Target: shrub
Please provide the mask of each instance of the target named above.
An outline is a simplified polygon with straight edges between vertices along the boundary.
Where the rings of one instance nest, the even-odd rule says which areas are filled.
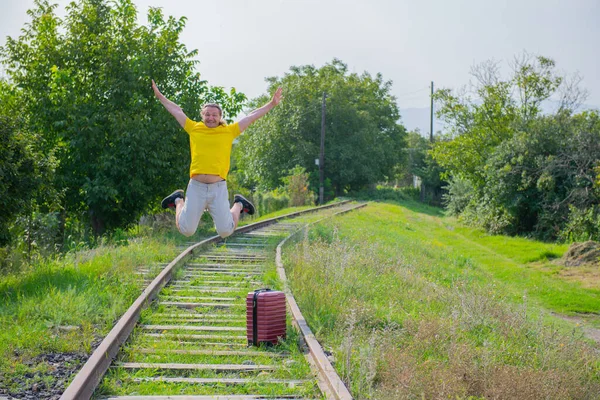
[[[444,188],[447,192],[443,194],[443,201],[447,209],[451,215],[459,215],[465,210],[474,197],[473,186],[468,180],[457,177],[453,177]]]
[[[274,212],[284,208],[288,206],[289,202],[289,197],[284,193],[280,190],[277,189],[269,192],[256,192],[255,199],[255,206],[257,207],[259,215],[262,215]]]
[[[295,207],[314,204],[315,200],[315,196],[313,192],[309,190],[309,175],[303,167],[297,166],[290,170],[289,171],[289,176],[282,178],[285,185],[285,191],[289,199],[289,206]]]
[[[582,242],[590,240],[600,241],[600,206],[596,205],[587,209],[579,209],[573,206],[568,207],[570,210],[567,223],[560,233],[560,238],[568,242]]]

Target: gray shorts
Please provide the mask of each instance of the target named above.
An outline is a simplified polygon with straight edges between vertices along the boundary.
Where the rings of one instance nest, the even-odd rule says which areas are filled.
[[[223,238],[232,234],[234,230],[234,223],[229,204],[227,186],[227,181],[222,181],[210,184],[202,183],[190,178],[186,193],[185,203],[178,220],[180,232],[186,236],[190,236],[195,233],[204,210],[208,210],[214,222],[217,233]]]

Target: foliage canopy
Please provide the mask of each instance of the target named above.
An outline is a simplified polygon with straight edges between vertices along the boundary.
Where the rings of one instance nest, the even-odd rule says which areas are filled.
[[[277,188],[287,172],[296,166],[302,167],[318,178],[318,168],[313,161],[319,157],[320,149],[322,105],[323,91],[327,94],[326,100],[325,143],[325,177],[330,180],[337,195],[345,190],[358,189],[368,184],[383,180],[392,175],[393,167],[400,161],[406,130],[398,124],[399,112],[394,97],[390,94],[391,82],[385,82],[380,74],[373,77],[367,73],[360,74],[349,73],[346,65],[335,59],[319,69],[309,65],[294,67],[282,77],[267,78],[270,92],[283,85],[285,99],[268,117],[258,121],[247,130],[234,152],[237,167],[248,182],[267,188]],[[253,100],[252,105],[257,107],[269,100],[264,96]]]
[[[62,196],[61,208],[70,213],[88,215],[95,234],[124,225],[133,221],[161,196],[173,189],[174,182],[185,182],[189,157],[188,139],[179,126],[154,98],[150,83],[153,78],[171,99],[182,106],[190,117],[198,116],[202,101],[216,101],[222,104],[226,115],[233,116],[238,113],[246,96],[233,90],[229,93],[218,87],[211,89],[195,70],[197,51],[189,51],[179,40],[187,19],[165,18],[160,8],[149,8],[147,27],[136,24],[137,12],[132,0],[82,0],[69,4],[65,19],[58,18],[54,12],[56,7],[45,0],[36,0],[34,9],[28,12],[32,20],[17,39],[9,38],[1,53],[11,82],[22,91],[22,113],[27,116],[29,130],[40,135],[39,149],[45,154],[52,154],[58,161],[54,185]]]
[[[545,239],[563,238],[569,240],[600,239],[600,192],[598,182],[598,167],[600,163],[600,128],[598,111],[590,111],[574,114],[575,109],[586,93],[578,88],[579,77],[565,77],[556,72],[554,62],[548,58],[525,55],[515,60],[513,77],[503,81],[498,74],[497,64],[485,63],[474,69],[472,74],[478,79],[475,87],[476,99],[445,89],[435,94],[441,105],[438,113],[448,124],[450,131],[446,139],[436,143],[432,151],[433,158],[445,169],[450,181],[447,198],[449,209],[484,227],[493,232],[515,234],[532,234]],[[550,98],[559,100],[553,113],[543,113],[543,106]],[[587,226],[587,229],[575,229],[575,225]]]

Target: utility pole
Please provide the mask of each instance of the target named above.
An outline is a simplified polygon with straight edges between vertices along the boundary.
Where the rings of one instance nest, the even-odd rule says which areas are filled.
[[[431,81],[431,87],[430,106],[430,142],[433,142],[433,122],[434,112],[433,107],[434,103],[433,99],[434,89],[434,83],[435,82]]]
[[[324,200],[324,152],[325,130],[325,122],[326,104],[325,99],[326,101],[326,93],[323,91],[322,106],[321,136],[320,148],[319,167],[320,182],[319,195],[319,204],[323,206]]]

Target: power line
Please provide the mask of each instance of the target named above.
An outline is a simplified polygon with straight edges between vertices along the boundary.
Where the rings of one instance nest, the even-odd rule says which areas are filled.
[[[421,92],[425,90],[429,89],[429,86],[428,86],[421,88],[417,90],[396,95],[396,98],[413,94]]]

